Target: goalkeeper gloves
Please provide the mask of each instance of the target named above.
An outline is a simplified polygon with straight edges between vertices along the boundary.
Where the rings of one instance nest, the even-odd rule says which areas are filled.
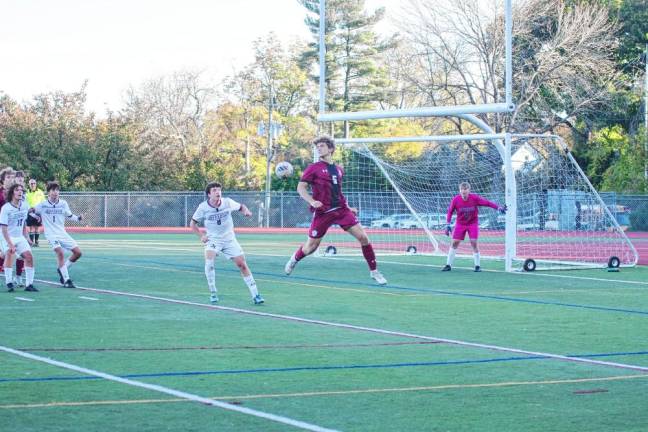
[[[498,207],[498,212],[502,214],[505,214],[507,210],[508,209],[506,203],[505,205]]]
[[[450,234],[452,231],[452,227],[449,223],[446,227],[446,228],[445,232],[446,236],[450,236]]]

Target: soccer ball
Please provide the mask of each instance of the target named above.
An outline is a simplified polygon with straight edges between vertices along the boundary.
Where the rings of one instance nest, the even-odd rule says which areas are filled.
[[[293,174],[294,170],[292,164],[286,161],[282,161],[277,164],[275,168],[275,172],[277,176],[281,178],[285,178],[290,176]]]

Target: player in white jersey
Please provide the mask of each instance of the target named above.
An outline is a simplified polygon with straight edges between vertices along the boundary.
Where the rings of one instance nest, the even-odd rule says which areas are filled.
[[[25,291],[38,291],[33,285],[34,276],[33,259],[31,252],[30,241],[27,236],[27,231],[25,223],[28,212],[28,206],[23,199],[24,190],[22,185],[18,184],[13,184],[7,192],[7,201],[2,207],[0,211],[0,225],[2,233],[1,246],[5,256],[4,263],[4,272],[8,292],[14,291],[13,270],[13,261],[16,256],[22,257],[25,262],[26,284]]]
[[[41,220],[44,226],[44,231],[46,238],[56,255],[57,259],[57,270],[62,286],[69,288],[75,288],[74,284],[69,275],[69,268],[81,257],[82,253],[76,241],[66,232],[65,225],[65,220],[82,221],[83,215],[74,215],[71,211],[68,204],[65,200],[59,198],[60,190],[60,186],[55,180],[47,183],[47,193],[48,199],[37,204],[32,214]],[[64,255],[64,250],[72,251],[70,256],[66,261]]]
[[[205,192],[208,199],[200,204],[192,217],[190,225],[192,230],[201,240],[205,245],[204,253],[205,259],[205,273],[211,295],[210,300],[213,304],[218,302],[217,287],[216,289],[214,261],[217,254],[221,254],[230,259],[237,265],[248,288],[255,304],[263,304],[264,300],[258,292],[256,283],[248,266],[242,249],[235,237],[231,213],[238,210],[248,217],[253,215],[246,206],[231,199],[222,197],[220,183],[212,182],[207,185]],[[206,230],[204,234],[198,228],[198,223],[202,223]]]

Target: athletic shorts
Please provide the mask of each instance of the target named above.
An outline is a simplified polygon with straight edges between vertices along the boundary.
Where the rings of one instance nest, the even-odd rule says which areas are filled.
[[[41,220],[30,215],[29,214],[26,220],[26,225],[30,227],[34,227],[34,226],[38,227],[42,226],[42,224]]]
[[[230,259],[243,255],[244,253],[238,241],[234,237],[234,239],[226,241],[213,240],[209,239],[205,245],[205,251],[213,251],[218,255],[222,255],[227,258]]]
[[[359,223],[355,214],[349,208],[341,208],[325,213],[315,213],[309,230],[309,237],[314,238],[319,238],[323,237],[331,226],[335,224],[339,225],[342,229],[346,230]]]
[[[453,240],[464,240],[467,232],[470,240],[477,240],[479,235],[479,227],[477,223],[469,225],[456,224],[452,236]]]
[[[66,233],[55,235],[49,235],[48,236],[46,232],[46,237],[49,243],[51,248],[54,250],[58,248],[61,248],[68,251],[78,247],[77,242],[73,239]]]
[[[21,236],[22,237],[11,237],[11,241],[15,246],[17,255],[21,255],[25,252],[31,252],[31,248],[26,238]],[[0,244],[1,243],[3,254],[6,254],[9,248],[7,243],[4,238],[4,236],[2,236]]]

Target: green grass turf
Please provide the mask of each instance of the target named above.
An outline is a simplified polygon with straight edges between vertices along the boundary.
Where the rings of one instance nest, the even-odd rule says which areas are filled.
[[[291,321],[161,301],[61,288],[39,283],[40,293],[0,293],[0,344],[80,366],[225,401],[326,427],[348,431],[450,431],[645,430],[648,423],[648,374],[625,369],[548,359],[530,358],[525,355]],[[360,257],[308,258],[299,264],[291,278],[283,276],[283,264],[302,236],[238,235],[267,304],[255,307],[234,264],[217,259],[217,281],[222,306],[563,355],[613,354],[594,359],[648,367],[648,268],[623,269],[618,274],[597,270],[535,274],[509,274],[501,272],[501,263],[483,262],[485,273],[470,272],[470,262],[459,260],[451,273],[439,272],[443,259],[419,256],[379,258],[380,267],[391,284],[378,288],[369,278],[365,263]],[[176,400],[171,396],[100,379],[86,379],[79,373],[0,352],[0,430],[32,431],[297,430],[289,426],[196,403]],[[79,286],[208,304],[201,245],[191,235],[76,235],[85,254],[70,272]],[[46,247],[35,249],[37,279],[56,280],[54,254]]]

